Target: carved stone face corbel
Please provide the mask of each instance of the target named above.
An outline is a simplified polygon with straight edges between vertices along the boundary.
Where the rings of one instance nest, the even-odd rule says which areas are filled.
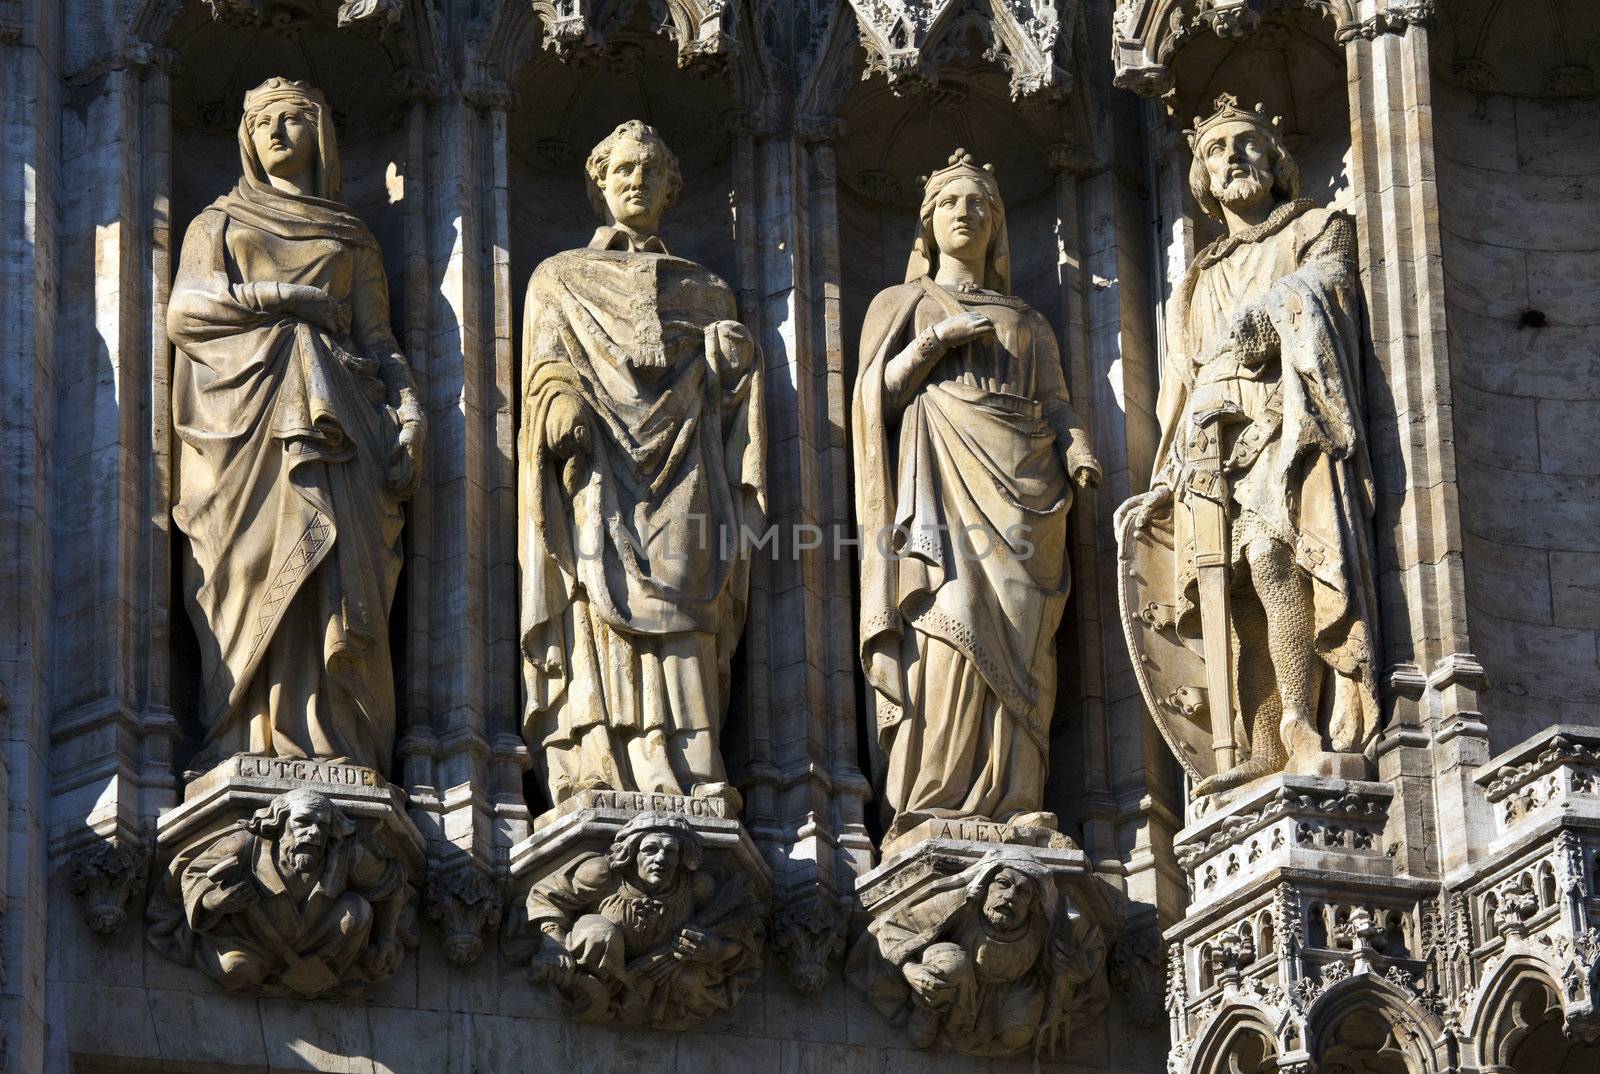
[[[1106,945],[1099,925],[1088,913],[1080,884],[1089,877],[1084,855],[1058,837],[1049,847],[940,838],[922,840],[858,879],[857,892],[871,921],[850,952],[845,977],[891,1024],[902,1025],[913,1046],[984,1056],[1061,1054],[1078,1026],[1098,1015],[1107,1002]],[[996,966],[1008,967],[1002,979],[994,977]]]
[[[416,883],[424,867],[424,839],[406,816],[401,794],[365,767],[339,763],[239,755],[189,785],[184,804],[164,814],[157,825],[158,878],[147,909],[149,943],[173,961],[198,967],[226,990],[312,998],[325,995],[353,996],[392,975],[415,942]]]
[[[502,942],[506,958],[523,967],[531,984],[550,990],[574,1020],[679,1029],[692,1028],[736,1005],[761,971],[771,877],[727,799],[603,790],[583,790],[537,820],[534,834],[511,849],[512,908]]]

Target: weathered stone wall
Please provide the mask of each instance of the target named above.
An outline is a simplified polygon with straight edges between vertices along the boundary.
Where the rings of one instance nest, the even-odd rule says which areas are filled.
[[[1469,623],[1490,684],[1483,701],[1495,750],[1507,748],[1552,722],[1595,724],[1600,721],[1600,592],[1600,461],[1593,448],[1600,435],[1600,172],[1600,112],[1592,98],[1553,99],[1441,86],[1436,101],[1440,221],[1458,435]]]

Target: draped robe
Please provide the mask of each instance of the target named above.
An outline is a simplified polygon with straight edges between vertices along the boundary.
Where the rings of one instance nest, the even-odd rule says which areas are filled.
[[[1056,684],[1054,638],[1068,597],[1067,519],[1072,497],[1068,466],[1095,465],[1086,437],[1071,408],[1056,342],[1047,321],[1019,299],[992,291],[949,292],[925,276],[879,294],[866,315],[853,413],[857,513],[862,526],[861,657],[874,698],[878,733],[886,764],[884,795],[899,832],[925,816],[971,816],[1003,821],[1041,808]],[[926,329],[960,309],[981,313],[995,322],[996,336],[949,350],[907,400],[894,399],[885,381],[887,365]]]
[[[720,278],[693,262],[670,256],[656,239],[636,250],[612,229],[602,228],[591,248],[558,253],[538,266],[528,284],[524,322],[523,416],[520,437],[521,612],[526,740],[541,757],[554,803],[590,787],[689,794],[698,786],[726,781],[717,737],[728,702],[731,658],[744,626],[749,570],[745,534],[758,535],[766,513],[761,355],[745,370],[722,369],[708,347],[707,327],[735,316],[734,294]],[[546,448],[543,431],[550,407],[563,395],[578,399],[596,428],[587,462],[562,462]]]
[[[335,201],[274,191],[241,134],[247,172],[237,188],[200,213],[187,230],[169,310],[168,331],[177,348],[171,397],[178,445],[176,524],[187,537],[183,580],[201,648],[207,740],[197,767],[203,769],[237,752],[343,760],[387,771],[394,739],[395,705],[387,620],[401,564],[402,493],[388,488],[386,472],[400,425],[390,401],[412,390],[410,371],[389,327],[387,284],[376,242],[361,222]],[[262,300],[274,283],[314,285],[352,306],[352,330],[339,338]]]

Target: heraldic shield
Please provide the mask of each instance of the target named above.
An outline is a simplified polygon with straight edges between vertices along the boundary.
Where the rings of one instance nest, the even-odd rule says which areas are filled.
[[[1145,526],[1137,526],[1139,511],[1123,509],[1117,516],[1119,611],[1136,678],[1148,708],[1170,749],[1193,780],[1197,782],[1218,772],[1207,700],[1206,679],[1198,608],[1177,589],[1175,534],[1172,509],[1156,511]],[[1243,724],[1233,713],[1234,741],[1244,744]]]

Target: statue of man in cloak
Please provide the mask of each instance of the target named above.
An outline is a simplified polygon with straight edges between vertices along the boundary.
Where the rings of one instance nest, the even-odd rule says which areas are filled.
[[[669,253],[656,229],[683,185],[678,161],[652,127],[629,120],[600,142],[587,159],[591,201],[604,221],[587,247],[556,254],[537,267],[528,284],[524,319],[519,501],[525,738],[540,757],[553,803],[590,788],[738,798],[726,781],[718,731],[729,702],[730,661],[745,622],[749,567],[747,536],[760,532],[765,510],[762,372],[756,341],[737,319],[732,289],[705,267]]]
[[[1152,713],[1203,797],[1279,772],[1346,774],[1378,729],[1371,536],[1373,490],[1362,419],[1360,308],[1353,222],[1348,215],[1299,196],[1299,172],[1272,119],[1224,95],[1214,114],[1195,123],[1190,186],[1198,205],[1227,230],[1198,253],[1178,288],[1158,406],[1161,440],[1151,490],[1124,505],[1116,522],[1121,550],[1122,614],[1135,668]],[[1201,628],[1220,621],[1226,675],[1208,677]],[[1212,591],[1223,606],[1208,613],[1203,573],[1217,568],[1224,583]]]

